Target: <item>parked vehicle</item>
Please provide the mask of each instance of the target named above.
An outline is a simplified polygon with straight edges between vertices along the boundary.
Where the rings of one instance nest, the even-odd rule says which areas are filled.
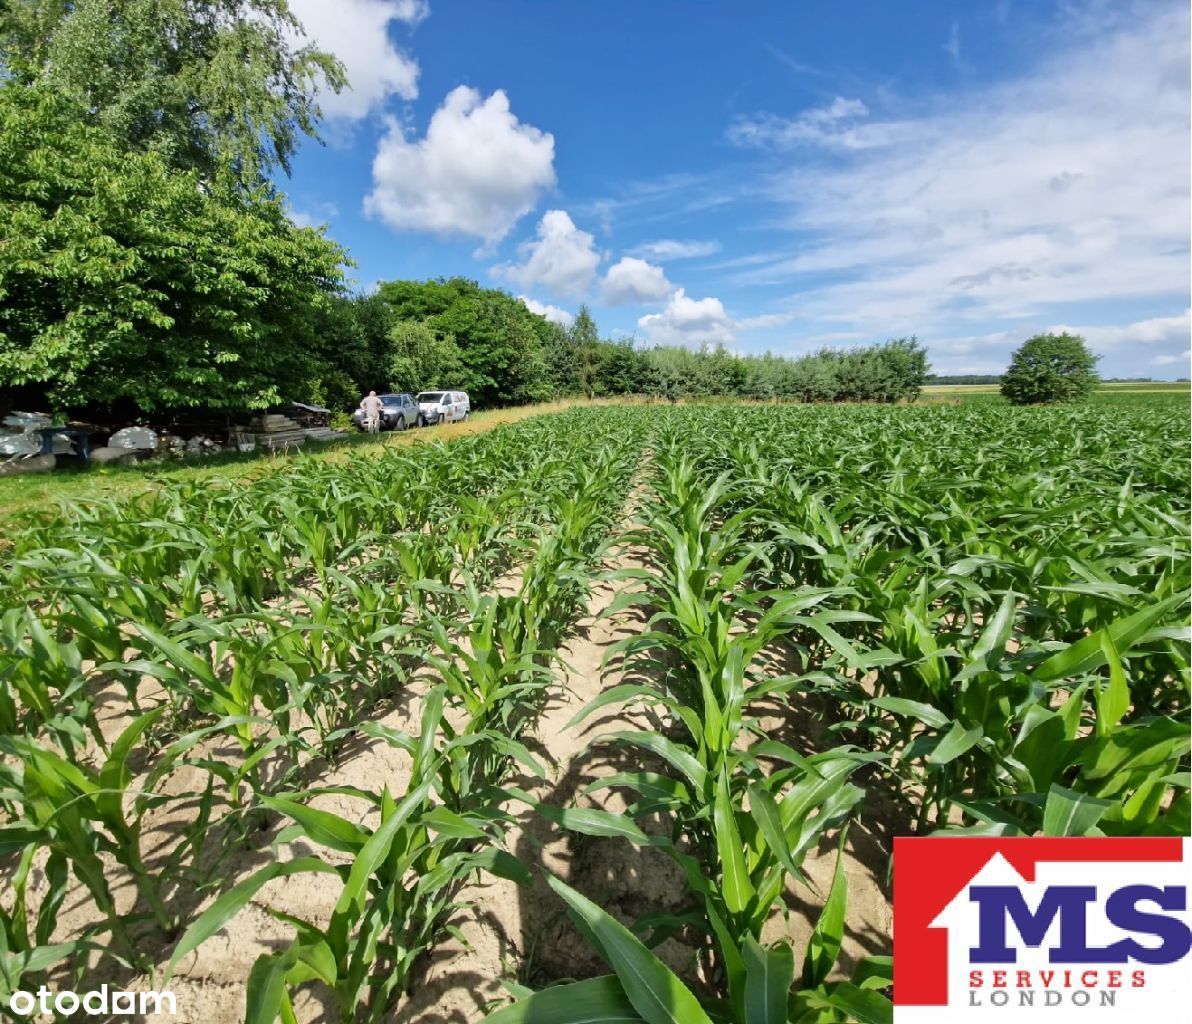
[[[382,401],[381,430],[402,430],[412,426],[423,426],[427,422],[421,414],[418,404],[409,393],[399,393],[395,394],[383,394],[376,396]],[[352,416],[358,429],[367,430],[364,409],[357,409]]]
[[[470,400],[467,393],[458,391],[432,391],[419,393],[417,397],[418,409],[427,424],[467,420],[470,413]]]

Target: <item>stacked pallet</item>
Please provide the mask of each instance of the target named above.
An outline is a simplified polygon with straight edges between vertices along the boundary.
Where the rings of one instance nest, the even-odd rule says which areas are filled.
[[[249,433],[255,441],[257,448],[265,448],[271,450],[282,450],[303,445],[306,439],[306,433],[303,428],[288,417],[280,414],[269,414],[256,417],[250,422]]]
[[[327,441],[337,439],[343,437],[345,432],[336,430],[323,426],[317,427],[304,428],[304,433],[307,440],[320,441]]]

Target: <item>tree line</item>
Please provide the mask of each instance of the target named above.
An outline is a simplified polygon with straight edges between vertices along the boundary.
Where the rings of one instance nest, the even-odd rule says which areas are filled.
[[[337,339],[324,349],[333,363],[315,385],[315,400],[344,407],[363,390],[382,387],[401,392],[455,387],[467,391],[478,405],[507,405],[569,397],[647,395],[671,398],[721,396],[808,401],[895,401],[913,399],[920,391],[928,369],[925,350],[913,337],[850,350],[827,350],[795,358],[735,355],[721,345],[640,347],[628,339],[603,339],[587,307],[581,307],[573,323],[566,328],[529,311],[520,300],[461,277],[420,282],[402,281],[382,283],[374,294],[341,300]]]

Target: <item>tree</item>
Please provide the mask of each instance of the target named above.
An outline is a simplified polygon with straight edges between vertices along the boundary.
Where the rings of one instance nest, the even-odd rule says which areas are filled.
[[[158,153],[173,167],[197,170],[208,183],[250,190],[266,183],[274,165],[286,170],[302,134],[315,137],[320,112],[314,95],[321,83],[338,92],[346,83],[342,65],[331,55],[301,43],[301,26],[285,0],[23,0],[10,0],[0,6],[0,79],[15,85],[46,85],[77,102],[92,124],[104,127],[118,143],[134,151]]]
[[[389,386],[396,391],[414,392],[452,387],[460,377],[462,367],[459,348],[451,335],[440,336],[428,323],[408,320],[396,322],[390,330],[392,353],[388,376]]]
[[[599,332],[587,306],[584,304],[579,307],[575,319],[568,330],[568,335],[576,355],[577,378],[580,389],[584,396],[590,399],[596,396],[601,362],[599,347]]]
[[[381,283],[377,297],[387,304],[394,322],[405,320],[425,322],[437,335],[454,337],[460,356],[458,377],[441,387],[457,387],[469,392],[475,405],[505,405],[548,399],[555,394],[541,318],[530,312],[522,302],[502,290],[481,289],[477,283],[460,277],[423,282],[403,281]]]
[[[197,172],[179,172],[156,153],[128,153],[108,131],[90,123],[70,101],[46,86],[0,86],[0,250],[0,386],[35,386],[56,410],[131,402],[142,410],[199,406],[239,411],[308,396],[322,368],[318,337],[321,320],[341,286],[344,251],[314,230],[295,227],[278,199],[258,193],[216,196],[202,189]]]
[[[1075,401],[1086,397],[1100,380],[1094,368],[1098,358],[1087,349],[1084,339],[1077,335],[1048,333],[1032,337],[1013,353],[1010,365],[1002,378],[1001,393],[1014,405],[1024,405]]]

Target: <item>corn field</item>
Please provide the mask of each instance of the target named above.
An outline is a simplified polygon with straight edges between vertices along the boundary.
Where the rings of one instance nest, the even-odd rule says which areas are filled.
[[[510,975],[503,1004],[483,1007],[490,1024],[605,1021],[770,1023],[891,1020],[889,955],[841,960],[849,902],[842,852],[827,892],[807,877],[807,858],[824,845],[835,849],[880,806],[894,811],[907,834],[1189,835],[1189,429],[1186,415],[1126,403],[1088,408],[789,406],[600,407],[542,416],[449,444],[428,443],[328,462],[300,458],[249,485],[167,485],[140,501],[70,509],[11,538],[0,582],[0,1001],[44,983],[80,989],[100,978],[169,980],[250,907],[267,914],[282,938],[244,968],[243,1020],[388,1020],[450,938],[476,878],[526,885],[543,875],[606,971],[536,990]],[[604,650],[603,691],[575,712],[570,729],[585,728],[611,708],[639,708],[656,727],[603,732],[593,741],[635,761],[562,806],[535,799],[523,780],[550,776],[536,727],[560,691],[567,648],[599,585],[616,592],[602,616],[629,618],[635,628]],[[683,905],[623,922],[577,885],[510,851],[509,834],[524,804],[569,841],[623,843],[670,862],[686,884]],[[349,786],[335,774],[367,745],[401,768]],[[782,925],[794,893],[818,907],[811,937],[797,949]],[[330,891],[327,908],[290,907],[277,894],[300,876]],[[692,952],[686,970],[668,967],[655,951],[670,938]],[[408,729],[381,721],[396,706],[409,709]]]

